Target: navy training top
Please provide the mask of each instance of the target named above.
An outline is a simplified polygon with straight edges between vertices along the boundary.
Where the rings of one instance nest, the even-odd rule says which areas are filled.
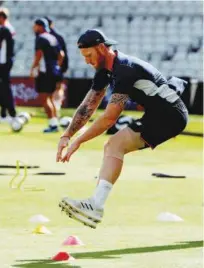
[[[14,39],[15,31],[12,25],[8,22],[3,26],[0,26],[0,64],[7,64],[12,65],[14,58],[14,46],[15,42]]]
[[[113,67],[111,72],[105,69],[97,71],[95,75],[93,80],[92,89],[99,91],[110,85],[112,92],[112,94],[117,93],[123,94],[127,94],[131,100],[136,102],[141,105],[146,109],[149,109],[161,106],[166,103],[171,104],[175,102],[179,97],[175,90],[174,90],[168,86],[168,82],[164,76],[154,67],[150,64],[136,57],[129,56],[115,50],[116,56],[113,63]]]
[[[50,33],[55,36],[59,43],[59,44],[65,55],[61,68],[62,73],[66,72],[68,70],[69,66],[69,61],[67,49],[66,44],[64,40],[64,39],[61,34],[59,34],[56,30],[52,29],[51,28]]]
[[[35,51],[40,50],[42,50],[44,59],[44,63],[43,67],[41,64],[40,69],[40,71],[52,75],[59,75],[60,69],[57,62],[58,60],[58,55],[61,49],[61,48],[58,41],[57,41],[56,37],[51,34],[47,32],[45,32],[36,36],[35,47]]]

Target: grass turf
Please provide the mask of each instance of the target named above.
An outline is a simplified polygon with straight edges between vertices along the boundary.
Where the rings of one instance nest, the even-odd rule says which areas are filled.
[[[165,143],[152,151],[148,149],[131,154],[126,156],[124,168],[120,179],[115,186],[106,205],[104,220],[94,231],[70,219],[59,211],[58,204],[60,198],[66,194],[74,198],[81,198],[88,197],[94,189],[96,182],[94,178],[97,175],[102,157],[103,144],[108,138],[105,134],[87,143],[76,153],[69,164],[55,163],[55,157],[57,144],[60,134],[50,134],[46,135],[41,132],[46,123],[45,118],[40,118],[41,110],[37,110],[36,117],[18,134],[11,133],[9,127],[0,124],[0,164],[14,164],[17,159],[25,160],[31,165],[40,165],[40,170],[28,170],[29,176],[25,184],[45,188],[43,192],[10,190],[7,185],[12,175],[0,176],[0,204],[1,208],[0,221],[0,267],[49,268],[77,267],[86,268],[93,267],[108,268],[198,268],[202,267],[202,138],[198,137],[180,136]],[[33,235],[32,230],[37,226],[29,222],[29,218],[36,214],[43,214],[52,220],[46,225],[53,235]],[[59,251],[68,251],[77,259],[71,264],[65,262],[56,263],[49,259]],[[166,223],[157,221],[158,214],[166,211],[176,214],[183,218],[183,222]],[[62,242],[70,235],[77,235],[86,245],[82,247],[62,247]],[[202,117],[192,116],[187,130],[194,132],[202,132]],[[150,175],[155,172],[165,173],[175,175],[186,175],[187,179],[175,179],[155,178]],[[34,176],[35,172],[66,172],[66,176]],[[12,174],[15,170],[1,169],[0,173]],[[72,115],[72,110],[68,110],[68,114]]]

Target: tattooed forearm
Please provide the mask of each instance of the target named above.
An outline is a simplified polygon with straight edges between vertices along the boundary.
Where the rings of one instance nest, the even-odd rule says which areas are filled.
[[[126,94],[122,94],[116,93],[112,95],[110,100],[109,103],[109,104],[111,103],[118,104],[123,108],[128,100],[129,98],[130,97]]]
[[[88,108],[88,106],[87,105],[83,105],[79,108],[79,112],[78,110],[79,114],[83,117],[85,117],[89,116],[90,113],[91,115],[92,109]]]
[[[105,90],[103,91],[98,92],[93,90],[90,90],[87,94],[85,98],[81,104],[78,108],[75,114],[71,123],[67,129],[64,135],[71,137],[79,130],[85,125],[92,115],[100,103],[105,93]]]
[[[72,123],[69,128],[69,132],[71,135],[71,137],[75,133],[83,126],[84,126],[89,119],[93,113],[95,109],[91,108],[90,108],[86,105],[81,105],[77,111],[73,119]]]

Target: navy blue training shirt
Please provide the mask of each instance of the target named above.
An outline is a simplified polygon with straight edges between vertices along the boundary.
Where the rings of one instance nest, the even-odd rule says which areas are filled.
[[[43,72],[53,75],[58,75],[59,73],[59,67],[57,63],[58,57],[59,51],[60,53],[61,48],[58,41],[57,41],[56,37],[51,34],[47,32],[41,34],[36,36],[35,47],[35,51],[40,50],[42,50],[44,58],[44,66],[40,66],[40,71]]]
[[[116,93],[123,94],[127,94],[131,100],[136,102],[141,105],[146,109],[157,106],[162,103],[174,103],[179,97],[176,92],[176,91],[168,86],[168,82],[164,76],[154,67],[150,64],[136,57],[129,56],[122,53],[118,51],[115,51],[116,55],[113,64],[112,72],[103,69],[96,72],[93,80],[92,89],[99,91],[105,88],[109,84],[112,90],[112,94]]]
[[[0,64],[7,64],[11,65],[13,63],[14,55],[14,39],[15,31],[11,24],[10,23],[6,23],[4,26],[0,26]]]
[[[55,36],[59,43],[59,44],[65,55],[61,68],[62,73],[66,72],[69,66],[69,62],[67,49],[66,44],[64,40],[64,39],[61,34],[59,34],[56,30],[52,29],[51,28],[50,33]]]

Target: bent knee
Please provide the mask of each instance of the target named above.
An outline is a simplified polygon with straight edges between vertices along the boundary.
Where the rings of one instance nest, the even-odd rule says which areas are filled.
[[[112,150],[124,150],[122,149],[126,146],[125,145],[124,141],[115,136],[112,136],[105,145],[104,148],[105,151]]]
[[[124,154],[126,154],[130,152],[135,151],[139,149],[144,147],[144,142],[141,138],[141,134],[140,133],[136,133],[130,129],[128,128],[126,128],[118,132],[110,138],[106,144],[104,149],[105,153],[114,152],[118,152]]]
[[[111,137],[105,145],[104,148],[104,154],[105,156],[114,157],[118,159],[123,160],[125,152],[125,147],[123,143],[123,141],[118,140],[115,136]]]

